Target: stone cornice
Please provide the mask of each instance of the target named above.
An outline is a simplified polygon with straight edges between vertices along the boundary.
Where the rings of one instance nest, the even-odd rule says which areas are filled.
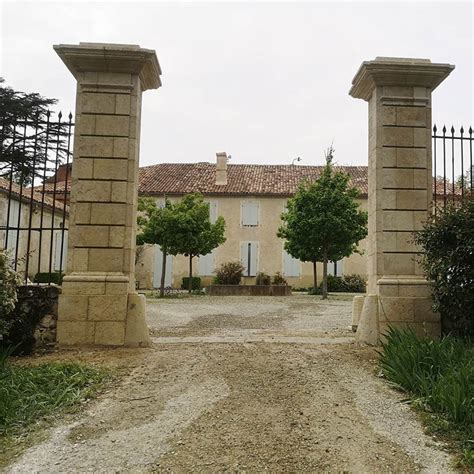
[[[162,85],[160,80],[161,70],[155,50],[141,48],[137,45],[131,45],[100,43],[81,43],[78,45],[66,45],[62,44],[52,46],[74,76],[79,80],[79,73],[84,72],[110,72],[138,74],[141,81],[142,90],[157,89]]]
[[[407,86],[424,87],[429,88],[432,92],[451,72],[456,67],[449,64],[432,63],[429,59],[395,58],[389,58],[377,57],[376,60],[363,62],[353,80],[349,94],[353,97],[369,101],[376,86]]]

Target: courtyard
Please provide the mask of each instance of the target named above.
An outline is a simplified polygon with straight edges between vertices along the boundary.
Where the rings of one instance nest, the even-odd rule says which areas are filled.
[[[449,457],[438,442],[426,436],[415,414],[408,405],[399,402],[403,399],[377,376],[376,355],[374,348],[360,348],[354,344],[350,324],[351,302],[349,296],[332,296],[325,302],[310,296],[297,294],[290,297],[220,297],[197,296],[147,301],[147,318],[153,342],[151,349],[72,349],[45,356],[43,360],[78,360],[112,367],[121,375],[116,383],[78,413],[67,416],[37,438],[36,442],[11,462],[6,472],[300,472],[330,471],[377,472],[449,472]]]

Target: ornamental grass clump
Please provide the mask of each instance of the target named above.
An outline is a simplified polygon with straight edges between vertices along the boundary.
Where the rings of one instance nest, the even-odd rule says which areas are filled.
[[[469,340],[447,336],[437,340],[417,336],[412,330],[391,328],[386,335],[380,354],[380,366],[385,377],[397,388],[410,394],[410,398],[436,418],[443,421],[439,426],[444,426],[447,432],[456,432],[466,460],[474,459],[474,344]]]

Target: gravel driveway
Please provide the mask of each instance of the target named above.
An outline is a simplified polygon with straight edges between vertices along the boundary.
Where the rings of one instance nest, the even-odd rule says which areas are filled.
[[[63,473],[68,472],[168,472],[172,473],[271,472],[449,472],[450,459],[439,443],[426,436],[412,410],[401,402],[401,397],[376,376],[376,352],[372,349],[355,347],[349,328],[351,302],[334,299],[324,303],[313,297],[299,295],[285,298],[257,297],[197,297],[148,301],[148,319],[154,342],[152,349],[75,350],[48,357],[77,359],[118,367],[124,375],[120,382],[77,415],[71,415],[51,429],[43,441],[28,449],[7,468],[7,472]]]

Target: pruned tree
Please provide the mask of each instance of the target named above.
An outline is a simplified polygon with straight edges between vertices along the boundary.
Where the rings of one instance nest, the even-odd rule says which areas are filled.
[[[323,262],[323,274],[322,295],[323,299],[327,299],[327,267],[328,261],[337,261],[358,251],[357,243],[367,235],[367,213],[359,209],[356,199],[360,192],[349,184],[350,178],[348,174],[334,170],[333,163],[334,150],[331,146],[326,153],[326,166],[318,179],[313,182],[305,181],[301,183],[294,197],[288,200],[287,210],[281,215],[283,224],[279,229],[277,235],[281,238],[286,240],[285,247],[289,254],[303,261],[312,262],[313,268],[314,288],[317,288],[316,262]]]
[[[10,87],[4,86],[4,79],[0,77],[0,177],[7,177],[12,176],[16,182],[23,185],[32,183],[36,176],[43,178],[48,172],[54,170],[56,165],[62,162],[68,152],[66,142],[71,124],[72,114],[62,122],[62,116],[58,115],[58,120],[53,119],[48,108],[56,104],[56,100],[43,97],[37,93],[27,93],[16,91]]]
[[[169,199],[165,198],[165,202],[163,207],[158,207],[155,200],[149,197],[139,198],[138,207],[139,214],[137,218],[138,230],[136,241],[137,245],[150,244],[154,244],[159,245],[163,254],[162,268],[160,286],[160,297],[164,296],[166,269],[166,260],[168,255],[177,255],[180,249],[175,246],[174,233],[178,217],[173,204]]]
[[[181,201],[176,204],[174,209],[177,217],[174,230],[174,244],[179,251],[178,253],[185,255],[189,258],[189,282],[188,291],[192,292],[193,258],[210,253],[212,250],[225,242],[225,220],[221,215],[217,218],[215,223],[211,223],[209,204],[205,202],[202,195],[198,193],[193,193],[183,197]]]

